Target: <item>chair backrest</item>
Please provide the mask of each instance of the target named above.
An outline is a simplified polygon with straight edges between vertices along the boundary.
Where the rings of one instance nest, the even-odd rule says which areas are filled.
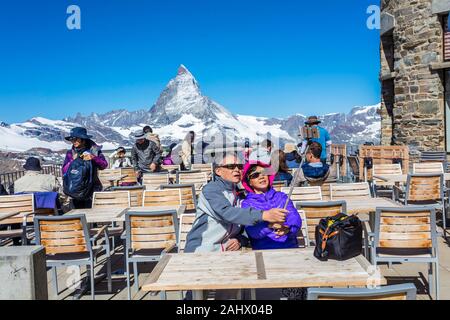
[[[360,174],[359,169],[359,160],[357,156],[347,156],[347,159],[350,167],[352,171],[353,176],[357,179],[359,179]]]
[[[99,170],[98,172],[98,175],[99,179],[103,186],[105,188],[110,186],[110,178],[113,177],[117,177],[121,176],[121,170],[119,169],[107,169],[103,170]]]
[[[346,213],[347,209],[346,202],[344,201],[315,202],[305,202],[301,201],[295,204],[298,210],[303,210],[305,217],[305,221],[301,222],[307,226],[308,234],[308,238],[310,243],[315,241],[315,226],[319,224],[320,219],[334,216],[340,213]]]
[[[447,163],[447,155],[446,151],[422,151],[420,157],[420,162],[427,162],[429,161],[434,162],[438,162]]]
[[[331,200],[336,200],[357,199],[364,199],[371,198],[371,195],[369,185],[367,182],[362,182],[358,183],[350,183],[330,184],[330,192]]]
[[[190,214],[182,214],[180,217],[179,224],[180,228],[179,226],[178,248],[178,252],[180,253],[184,252],[184,247],[185,249],[187,235],[190,231],[191,230],[196,217],[196,213],[192,213]]]
[[[177,172],[176,183],[179,184],[194,184],[195,186],[197,196],[200,192],[203,186],[208,183],[208,178],[206,173],[205,172],[195,171],[189,172],[185,172],[179,171],[181,172]]]
[[[374,289],[364,288],[308,288],[307,295],[307,300],[416,300],[416,287],[411,283],[407,283],[403,284],[387,286]]]
[[[177,171],[181,170],[181,169],[180,165],[161,165],[161,167],[163,170],[172,171],[176,170]]]
[[[92,208],[109,208],[120,207],[127,208],[131,207],[131,197],[129,191],[113,191],[109,192],[94,192],[93,197]]]
[[[174,206],[182,204],[181,197],[181,193],[180,189],[167,189],[163,190],[148,190],[144,191],[143,207],[166,206]]]
[[[27,213],[35,211],[34,202],[34,194],[24,194],[22,195],[10,195],[0,196],[0,212],[9,212],[13,211],[21,213]]]
[[[207,175],[208,181],[212,179],[213,173],[213,164],[211,163],[207,163],[209,164],[192,164],[192,170],[198,170],[201,172],[205,172]]]
[[[49,255],[68,253],[83,253],[91,251],[91,246],[88,227],[87,227],[85,215],[81,214],[80,215],[66,216],[34,216],[34,226],[36,237],[36,244],[45,246],[46,254]]]
[[[402,169],[400,163],[396,163],[394,164],[373,164],[373,175],[401,175],[402,173]]]
[[[423,162],[419,163],[414,163],[413,166],[413,172],[414,174],[427,173],[444,173],[444,169],[443,164],[442,162]]]
[[[383,249],[414,249],[437,249],[436,222],[435,209],[430,207],[410,206],[409,207],[393,208],[376,208],[375,223],[374,249],[376,254]],[[435,255],[438,250],[434,250]]]
[[[177,185],[179,184],[171,184],[167,185],[162,185],[160,186],[161,190],[172,189],[176,189],[180,190],[181,196],[181,204],[186,206],[186,208],[184,212],[188,213],[192,212],[196,212],[197,206],[197,201],[196,196],[195,185],[193,184]]]
[[[287,183],[287,181],[274,181],[272,185],[272,188],[277,191],[280,192],[282,191],[282,189],[288,186]]]
[[[121,174],[119,175],[124,175],[125,177],[119,182],[124,183],[136,184],[137,182],[137,176],[135,171],[134,168],[121,168]]]
[[[444,199],[444,189],[443,191],[444,181],[443,174],[409,174],[407,178],[406,197],[406,203],[415,202],[419,202],[436,201]]]
[[[125,216],[126,238],[126,247],[134,250],[145,249],[164,249],[169,247],[178,243],[178,235],[177,210],[167,210],[169,211],[153,212],[138,212],[128,211]]]
[[[139,185],[137,186],[124,186],[116,187],[112,188],[112,191],[115,192],[128,191],[130,194],[131,207],[142,207],[144,187]]]
[[[160,185],[165,184],[169,184],[169,173],[147,173],[143,175],[142,184],[143,185],[145,186],[146,190],[156,190],[160,188]]]
[[[322,194],[321,189],[318,185],[313,187],[295,187],[292,194],[291,199],[293,202],[304,201],[321,201],[322,199]],[[287,194],[289,194],[290,188],[288,187],[284,187],[280,190]]]

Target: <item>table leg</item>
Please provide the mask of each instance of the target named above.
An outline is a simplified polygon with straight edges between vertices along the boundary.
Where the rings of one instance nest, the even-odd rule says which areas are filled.
[[[203,290],[194,290],[192,291],[193,295],[193,300],[203,300],[203,292],[204,294]]]

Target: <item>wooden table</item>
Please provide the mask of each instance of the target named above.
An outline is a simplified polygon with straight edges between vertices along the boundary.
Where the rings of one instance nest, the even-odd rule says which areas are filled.
[[[153,270],[147,282],[143,287],[143,291],[177,291],[194,290],[194,299],[203,299],[203,290],[234,289],[281,288],[290,287],[294,288],[305,287],[329,287],[366,286],[371,278],[368,272],[370,264],[362,255],[342,262],[332,260],[321,262],[313,256],[313,248],[253,251],[221,252],[170,254],[164,256]],[[386,285],[386,279],[381,276],[375,279],[377,285]]]
[[[111,208],[103,208],[81,209],[75,209],[65,214],[68,215],[85,214],[87,223],[93,223],[124,222],[126,212],[131,211],[140,211],[145,212],[152,211],[156,211],[177,210],[178,216],[185,212],[186,206],[184,205],[180,205],[176,206],[166,206],[144,207],[120,208],[121,207]]]
[[[374,213],[377,207],[403,207],[403,205],[394,201],[390,199],[384,198],[378,198],[356,199],[351,199],[345,200],[347,204],[347,214],[367,214]]]
[[[399,183],[406,183],[408,175],[404,174],[400,175],[374,175],[373,177],[380,180],[394,184]],[[450,173],[445,173],[444,176],[444,180],[446,181],[450,181]]]

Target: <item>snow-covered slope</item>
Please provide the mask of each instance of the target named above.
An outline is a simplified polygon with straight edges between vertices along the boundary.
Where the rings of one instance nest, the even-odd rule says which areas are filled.
[[[191,130],[197,132],[197,138],[209,142],[220,135],[233,140],[243,141],[245,137],[255,141],[267,134],[279,139],[281,143],[289,141],[294,142],[298,140],[297,135],[300,127],[304,125],[305,116],[299,113],[285,119],[257,117],[249,115],[234,115],[225,108],[202,94],[198,82],[185,66],[181,65],[175,78],[170,81],[150,110],[128,111],[124,109],[116,110],[103,114],[93,113],[87,117],[80,114],[58,121],[37,117],[23,123],[9,125],[0,122],[0,150],[6,150],[24,151],[34,147],[49,148],[53,150],[60,150],[68,147],[63,138],[74,126],[85,126],[93,136],[96,142],[103,145],[106,150],[122,145],[132,145],[132,134],[147,124],[152,126],[155,132],[159,134],[163,143],[179,142]],[[335,143],[359,144],[368,141],[379,142],[380,128],[379,104],[372,106],[354,107],[349,114],[341,113],[328,114],[321,117],[322,125],[329,130]]]

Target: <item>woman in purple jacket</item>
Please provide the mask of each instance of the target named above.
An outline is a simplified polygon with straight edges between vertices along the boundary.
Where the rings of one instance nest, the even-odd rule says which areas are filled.
[[[284,193],[275,191],[271,186],[275,176],[269,165],[259,162],[251,161],[244,166],[242,185],[249,192],[246,198],[242,203],[242,207],[245,208],[251,207],[256,209],[267,210],[274,208],[284,208],[288,196]],[[246,231],[254,250],[296,248],[298,247],[297,234],[301,226],[301,219],[297,210],[290,199],[287,208],[288,212],[286,218],[286,222],[282,225],[269,224],[268,222],[261,222],[253,226],[246,226]]]
[[[108,163],[101,150],[101,147],[91,140],[92,136],[88,135],[86,128],[73,128],[71,131],[69,136],[64,139],[72,143],[72,148],[67,151],[62,170],[63,175],[67,172],[72,162],[77,158],[81,158],[85,161],[92,161],[94,172],[94,186],[93,191],[102,191],[102,185],[97,175],[98,170],[103,170],[108,167]],[[77,200],[73,199],[73,204],[76,209],[81,209],[90,208],[92,205],[92,198],[81,200]]]

